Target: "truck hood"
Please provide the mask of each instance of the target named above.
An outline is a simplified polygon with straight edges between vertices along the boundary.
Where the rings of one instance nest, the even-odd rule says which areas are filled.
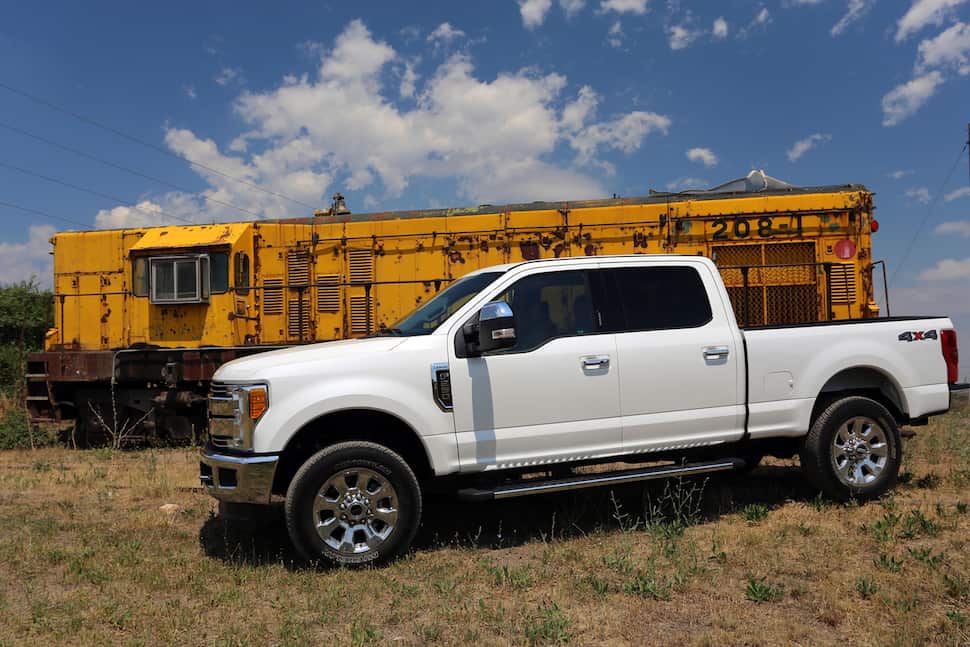
[[[407,338],[395,337],[374,337],[370,338],[326,342],[261,353],[231,361],[221,366],[212,378],[216,381],[235,382],[248,382],[269,378],[271,373],[276,375],[281,371],[298,364],[328,362],[334,360],[345,360],[364,357],[391,351],[403,343]]]

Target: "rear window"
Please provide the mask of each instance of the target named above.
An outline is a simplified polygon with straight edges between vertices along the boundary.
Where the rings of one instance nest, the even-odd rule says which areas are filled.
[[[602,309],[603,327],[609,332],[627,332],[701,327],[713,318],[707,293],[696,268],[682,267],[652,267],[611,269],[600,271],[601,288],[605,293],[606,300]]]

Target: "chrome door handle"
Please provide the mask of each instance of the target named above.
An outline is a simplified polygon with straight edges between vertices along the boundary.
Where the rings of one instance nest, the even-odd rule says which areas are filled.
[[[703,356],[705,360],[719,360],[726,359],[729,355],[729,348],[726,346],[711,346],[703,348]]]
[[[582,364],[584,369],[601,368],[609,367],[610,360],[609,356],[591,356],[582,358]]]

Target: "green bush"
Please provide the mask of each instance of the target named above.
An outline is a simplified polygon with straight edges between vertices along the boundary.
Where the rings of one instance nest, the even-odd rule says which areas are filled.
[[[0,449],[18,449],[30,447],[30,438],[27,425],[27,419],[26,412],[19,407],[14,406],[6,409],[0,413]]]
[[[53,324],[53,298],[50,291],[41,291],[33,280],[0,287],[0,390],[10,396],[19,397],[23,383],[23,364],[26,353],[42,349],[46,332]]]

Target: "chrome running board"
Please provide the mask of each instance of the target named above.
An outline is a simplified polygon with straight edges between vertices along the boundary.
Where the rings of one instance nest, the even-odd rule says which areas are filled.
[[[691,476],[701,474],[735,470],[745,467],[744,460],[736,458],[729,458],[717,461],[655,466],[618,471],[579,475],[557,479],[537,479],[499,485],[493,488],[466,488],[458,491],[459,498],[468,501],[482,501],[556,492],[592,487],[623,484],[654,479]]]

